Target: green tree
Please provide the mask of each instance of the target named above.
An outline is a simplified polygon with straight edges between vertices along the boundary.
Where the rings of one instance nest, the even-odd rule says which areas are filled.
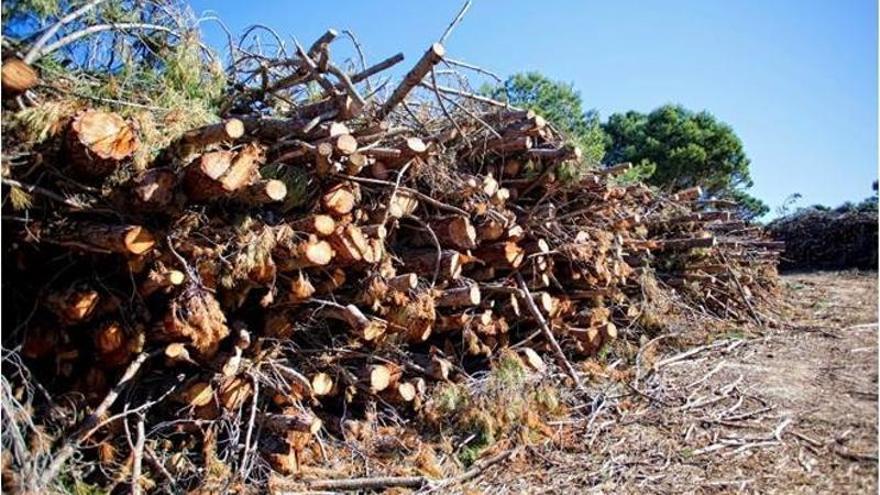
[[[568,135],[581,149],[586,163],[595,165],[601,163],[604,153],[605,141],[598,113],[594,110],[584,110],[581,96],[570,83],[554,81],[537,72],[529,72],[512,75],[501,85],[483,90],[495,99],[507,101],[512,105],[533,110],[553,124],[558,129]]]
[[[634,111],[612,114],[604,125],[607,152],[606,159],[609,163],[632,162],[643,170],[654,170],[647,178],[648,183],[666,189],[679,189],[700,185],[710,195],[732,198],[742,203],[744,216],[755,217],[767,213],[768,207],[758,199],[747,194],[745,190],[753,186],[749,171],[750,162],[743,149],[742,142],[730,126],[717,120],[713,115],[706,111],[695,113],[679,105],[665,105],[647,114]]]

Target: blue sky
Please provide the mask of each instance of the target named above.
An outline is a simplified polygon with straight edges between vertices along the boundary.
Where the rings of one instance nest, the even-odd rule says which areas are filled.
[[[790,193],[803,193],[802,205],[819,203],[835,205],[847,200],[859,200],[871,194],[871,182],[877,178],[877,3],[872,0],[699,0],[553,1],[535,2],[477,0],[446,44],[448,56],[480,65],[503,75],[529,70],[540,71],[555,79],[570,82],[580,91],[587,107],[597,108],[603,119],[612,113],[633,109],[646,112],[666,103],[680,103],[693,110],[709,110],[737,131],[751,160],[755,187],[750,191],[775,209]],[[329,27],[353,30],[364,47],[369,62],[375,62],[400,51],[407,57],[399,70],[409,67],[432,41],[437,39],[463,4],[459,1],[319,1],[299,2],[275,0],[233,1],[193,0],[192,5],[197,14],[214,11],[237,33],[252,23],[264,23],[307,44]],[[222,39],[214,27],[204,24],[209,42],[219,43]]]

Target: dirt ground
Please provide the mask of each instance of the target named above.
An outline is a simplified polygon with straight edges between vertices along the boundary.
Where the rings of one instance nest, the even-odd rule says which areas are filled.
[[[558,435],[520,450],[510,463],[490,468],[462,491],[466,493],[732,493],[877,493],[877,404],[877,273],[837,272],[784,275],[783,290],[787,306],[781,313],[782,326],[730,332],[715,336],[704,345],[688,348],[665,347],[654,359],[650,371],[640,370],[638,379],[606,387],[607,395],[597,397],[595,412],[553,423]]]

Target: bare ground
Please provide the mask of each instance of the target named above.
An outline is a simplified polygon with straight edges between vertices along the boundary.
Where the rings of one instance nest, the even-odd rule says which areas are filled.
[[[837,272],[789,275],[783,278],[786,307],[782,313],[783,326],[717,333],[696,348],[664,348],[637,380],[619,379],[603,389],[608,393],[597,400],[599,412],[552,423],[556,433],[552,438],[519,450],[511,462],[490,468],[477,480],[462,489],[465,493],[695,493],[877,493],[877,273]]]

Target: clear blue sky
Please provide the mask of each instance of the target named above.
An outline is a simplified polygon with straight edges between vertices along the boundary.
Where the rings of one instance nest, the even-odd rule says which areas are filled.
[[[847,200],[859,200],[871,194],[871,182],[877,178],[877,3],[872,0],[749,0],[507,1],[476,0],[445,46],[450,57],[472,62],[503,75],[533,69],[572,84],[580,91],[587,106],[598,109],[603,119],[612,113],[633,109],[646,112],[665,103],[680,103],[694,110],[709,110],[737,131],[751,160],[755,187],[750,191],[775,209],[791,192],[803,193],[802,205],[818,203],[836,205]],[[462,5],[462,1],[321,1],[297,2],[276,0],[228,1],[193,0],[192,5],[197,14],[213,10],[237,33],[252,23],[264,23],[307,44],[328,28],[351,29],[359,38],[371,63],[402,50],[406,57],[402,69],[410,66],[431,42],[437,39]],[[218,32],[205,23],[209,41],[220,43]]]

